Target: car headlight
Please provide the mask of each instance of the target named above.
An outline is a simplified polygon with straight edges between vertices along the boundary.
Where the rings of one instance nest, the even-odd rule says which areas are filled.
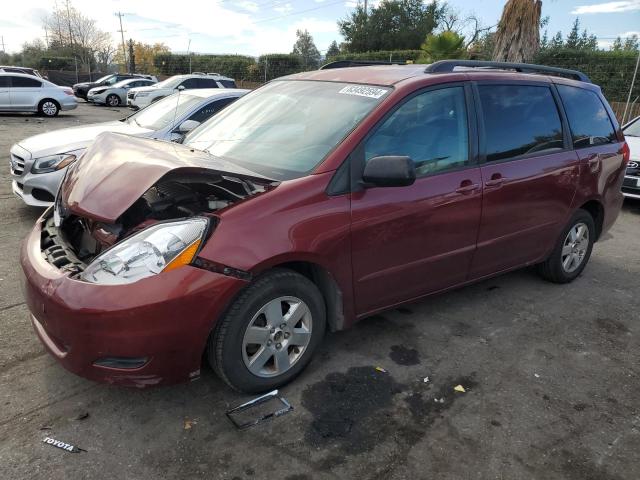
[[[136,94],[135,92],[134,98],[145,97],[149,95],[149,92],[137,92]]]
[[[64,168],[73,163],[84,153],[85,149],[75,151],[61,154],[48,156],[36,159],[30,171],[35,174],[52,172]]]
[[[208,219],[201,217],[186,220],[166,222],[151,226],[137,233],[117,244],[94,259],[80,276],[81,280],[92,283],[107,284],[111,285],[132,283],[144,278],[188,264],[194,259],[207,231]]]

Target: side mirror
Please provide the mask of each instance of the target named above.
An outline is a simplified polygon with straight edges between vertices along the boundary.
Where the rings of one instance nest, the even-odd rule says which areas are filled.
[[[177,90],[181,91],[185,90],[185,89],[184,85],[181,85],[177,87]]]
[[[177,131],[183,134],[186,134],[200,125],[200,122],[193,120],[187,120],[178,126]]]
[[[363,175],[363,181],[366,187],[389,187],[408,186],[414,183],[416,176],[414,164],[410,157],[404,156],[379,156],[370,159],[366,164]]]

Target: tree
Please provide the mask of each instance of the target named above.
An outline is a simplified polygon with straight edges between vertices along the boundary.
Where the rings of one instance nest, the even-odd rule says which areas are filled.
[[[580,45],[579,28],[579,18],[576,18],[573,24],[570,32],[567,36],[564,47],[570,49],[579,49]]]
[[[129,63],[128,67],[128,71],[132,73],[136,72],[136,63],[135,58],[134,43],[132,39],[129,39],[128,46],[129,53],[128,54],[128,59]]]
[[[465,38],[452,31],[446,31],[436,35],[430,34],[426,39],[421,48],[426,54],[428,60],[432,62],[445,59],[455,59],[466,58],[467,54],[465,47]]]
[[[500,61],[521,62],[531,61],[539,48],[540,25],[542,0],[508,0],[503,10],[496,34],[496,42],[492,60]]]
[[[107,50],[112,41],[110,34],[97,28],[95,20],[85,16],[73,6],[70,0],[65,0],[62,5],[55,4],[53,12],[45,18],[43,23],[49,39],[49,48],[67,56],[72,56],[78,59],[82,67],[89,70],[96,59],[97,52]]]
[[[634,34],[626,38],[624,44],[622,48],[623,51],[638,51],[640,47],[640,43],[639,40],[638,35]]]
[[[418,50],[428,34],[432,34],[447,6],[438,4],[435,0],[425,5],[422,0],[382,0],[377,7],[372,7],[369,12],[365,12],[363,5],[359,3],[346,19],[338,21],[339,30],[345,39],[347,52],[361,52],[387,50],[414,49]]]
[[[301,56],[305,70],[309,68],[314,69],[319,66],[321,55],[314,43],[312,37],[306,29],[303,31],[298,29],[296,32],[297,39],[293,47],[292,53]]]
[[[133,41],[133,56],[135,59],[135,65],[133,69],[129,68],[131,73],[142,73],[155,75],[167,72],[161,72],[161,68],[157,67],[156,57],[162,57],[166,62],[166,58],[170,53],[169,47],[163,43],[147,44],[146,43]],[[126,63],[123,57],[123,53],[121,49],[117,49],[115,53],[115,63],[122,65]],[[188,59],[186,59],[186,66],[183,70],[179,70],[180,73],[188,72]]]
[[[336,41],[334,40],[330,45],[326,52],[326,56],[327,58],[339,55],[340,53],[340,49]]]
[[[611,50],[618,52],[623,50],[623,45],[622,40],[620,36],[618,36],[615,40],[612,46]]]
[[[551,49],[560,49],[564,47],[564,42],[563,38],[562,33],[563,32],[559,31],[554,36],[551,41],[549,45],[550,50]]]

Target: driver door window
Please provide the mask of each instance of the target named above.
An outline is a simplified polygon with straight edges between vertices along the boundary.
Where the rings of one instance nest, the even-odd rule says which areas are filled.
[[[464,87],[458,86],[429,91],[416,95],[401,106],[389,117],[365,143],[365,162],[376,156],[409,156],[415,164],[417,178],[465,166],[469,161],[469,142],[466,105]]]
[[[182,82],[181,85],[182,86],[186,89],[191,89],[198,88],[198,79],[194,78],[189,78]]]

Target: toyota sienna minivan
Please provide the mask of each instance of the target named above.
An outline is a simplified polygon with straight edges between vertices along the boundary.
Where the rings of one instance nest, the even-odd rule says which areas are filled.
[[[35,331],[50,353],[71,372],[98,381],[141,387],[198,378],[204,353],[217,374],[230,386],[244,392],[266,391],[289,382],[307,366],[327,329],[338,331],[378,311],[533,264],[545,279],[559,283],[571,282],[584,270],[596,241],[614,224],[623,200],[621,188],[630,152],[614,116],[599,88],[580,72],[530,65],[467,61],[443,61],[426,66],[367,66],[319,70],[277,79],[242,98],[177,144],[105,133],[70,167],[53,207],[42,215],[21,249],[26,297]]]

